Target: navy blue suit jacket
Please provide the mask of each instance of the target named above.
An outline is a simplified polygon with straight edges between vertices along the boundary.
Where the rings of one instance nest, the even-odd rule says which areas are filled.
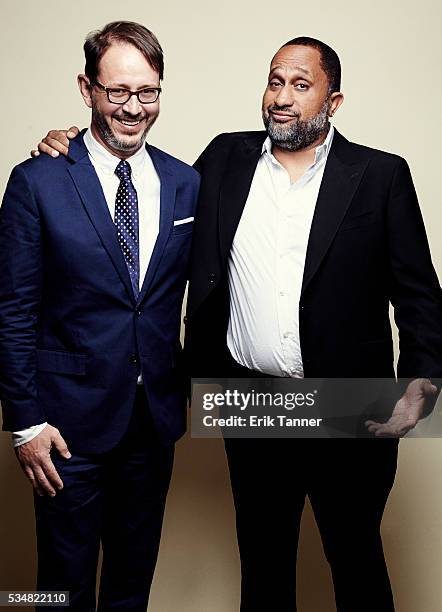
[[[152,146],[146,145],[161,181],[160,230],[138,300],[134,299],[128,272],[99,180],[89,158],[81,134],[70,145],[69,156],[54,159],[46,155],[20,163],[12,172],[0,212],[0,394],[3,408],[3,429],[15,431],[46,421],[58,428],[72,450],[79,452],[102,452],[113,447],[123,435],[131,415],[138,375],[141,370],[155,426],[162,440],[171,444],[185,431],[185,383],[181,371],[181,348],[179,337],[182,301],[188,272],[188,260],[193,223],[174,225],[174,221],[194,216],[200,176],[192,168]]]

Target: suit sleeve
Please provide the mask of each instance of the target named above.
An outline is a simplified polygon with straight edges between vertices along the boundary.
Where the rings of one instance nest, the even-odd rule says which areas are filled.
[[[395,321],[399,330],[399,349],[398,376],[402,378],[414,378],[419,377],[442,378],[442,291],[432,262],[424,225],[409,168],[405,160],[400,159],[396,168],[392,182],[388,206],[389,247],[391,267],[391,291],[390,300],[395,310]]]
[[[14,169],[9,180],[0,212],[0,395],[3,411],[3,430],[18,431],[46,421],[46,417],[42,408],[39,404],[36,383],[36,340],[41,288],[42,251],[41,246],[41,226],[38,208],[29,181],[23,168],[19,166]]]

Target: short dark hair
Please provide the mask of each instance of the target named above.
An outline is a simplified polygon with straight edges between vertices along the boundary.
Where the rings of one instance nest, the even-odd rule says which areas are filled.
[[[321,66],[327,76],[329,87],[329,94],[331,93],[340,91],[341,81],[341,66],[339,58],[336,52],[329,46],[323,42],[317,39],[305,36],[300,36],[289,41],[283,45],[283,47],[291,45],[309,46],[319,51]]]
[[[85,74],[92,81],[96,81],[98,72],[99,63],[106,49],[114,42],[130,44],[134,46],[142,53],[153,69],[159,73],[160,80],[163,80],[164,66],[163,52],[159,42],[154,34],[149,30],[140,24],[128,21],[117,21],[106,24],[101,30],[94,31],[88,34],[83,47],[86,61],[85,66]]]

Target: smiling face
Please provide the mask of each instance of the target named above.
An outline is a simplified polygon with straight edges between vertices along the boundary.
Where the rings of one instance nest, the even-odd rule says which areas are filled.
[[[328,78],[321,65],[321,56],[319,51],[312,47],[301,45],[288,45],[280,49],[272,60],[267,86],[263,96],[262,113],[265,127],[273,144],[281,149],[292,151],[301,150],[317,144],[324,139],[328,129],[328,120],[342,102],[342,94],[334,92],[330,95]]]
[[[84,75],[79,75],[78,80],[81,92],[86,103],[92,110],[92,132],[94,136],[107,150],[123,159],[132,155],[142,146],[146,138],[147,133],[159,114],[159,97],[155,103],[145,104],[140,104],[136,96],[132,96],[125,104],[116,104],[109,102],[106,92],[100,89],[89,81],[88,77]],[[136,91],[147,88],[159,87],[159,74],[149,63],[142,53],[131,44],[113,42],[107,49],[99,62],[97,80],[106,87],[128,89],[132,91]]]

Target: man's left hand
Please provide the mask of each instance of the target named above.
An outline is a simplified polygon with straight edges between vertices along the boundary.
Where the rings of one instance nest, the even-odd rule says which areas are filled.
[[[419,378],[410,382],[404,394],[398,401],[389,420],[385,423],[381,423],[369,420],[364,423],[370,433],[374,433],[376,437],[401,437],[413,429],[421,418],[429,413],[434,406],[437,393],[437,387],[428,379]]]

